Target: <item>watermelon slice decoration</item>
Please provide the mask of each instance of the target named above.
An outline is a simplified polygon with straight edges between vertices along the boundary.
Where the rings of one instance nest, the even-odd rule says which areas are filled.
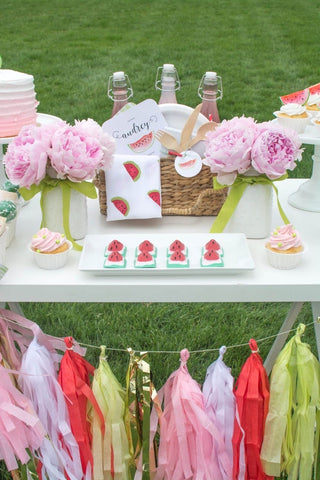
[[[118,209],[123,216],[127,216],[129,212],[130,209],[128,201],[121,197],[113,197],[111,200],[111,201],[117,210]]]
[[[154,246],[150,241],[146,240],[139,244],[139,250],[142,252],[150,252],[154,250]]]
[[[176,262],[184,262],[186,260],[186,256],[180,251],[176,251],[170,256],[170,260]]]
[[[209,261],[217,260],[221,257],[220,256],[216,250],[213,249],[208,251],[204,253],[204,259],[208,260]]]
[[[307,101],[309,97],[309,88],[306,88],[306,89],[288,94],[288,95],[281,96],[280,99],[283,104],[296,103],[302,105],[306,104]]]
[[[161,206],[161,200],[160,191],[158,190],[152,190],[147,193],[150,198],[157,204],[160,206]]]
[[[310,95],[320,94],[320,83],[314,85],[309,87],[309,91]]]
[[[111,262],[118,263],[123,261],[123,256],[118,252],[117,251],[113,251],[108,257],[108,261]]]
[[[123,249],[123,245],[120,241],[116,240],[113,240],[108,246],[108,251],[115,252],[119,252]]]
[[[174,240],[176,241],[172,242],[169,248],[170,251],[175,252],[182,252],[180,251],[185,250],[185,245],[179,240]]]
[[[143,251],[138,255],[137,260],[140,262],[153,262],[153,258],[151,254],[146,251]]]
[[[123,165],[134,182],[135,182],[140,178],[141,172],[140,168],[139,167],[136,162],[130,161],[126,161],[128,162],[124,162]]]
[[[182,168],[189,168],[191,167],[195,164],[197,160],[194,158],[195,159],[191,159],[184,162],[179,162],[179,166]]]
[[[145,135],[135,142],[128,144],[129,147],[133,152],[138,153],[142,153],[149,149],[152,145],[154,142],[154,138],[153,133],[152,131]]]
[[[206,250],[214,250],[218,251],[221,248],[219,244],[215,239],[210,239],[205,245]]]

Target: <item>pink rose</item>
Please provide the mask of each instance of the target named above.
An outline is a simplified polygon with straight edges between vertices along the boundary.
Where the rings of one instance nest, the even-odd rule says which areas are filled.
[[[4,158],[6,173],[11,182],[22,187],[30,188],[34,184],[38,185],[45,176],[48,157],[47,152],[50,145],[50,141],[48,136],[44,135],[40,127],[32,126],[27,126],[22,128],[19,134],[9,145]]]
[[[251,154],[251,150],[256,134],[256,124],[253,118],[240,117],[235,117],[230,120],[225,120],[213,131],[206,134],[206,147],[204,163],[208,165],[213,173],[217,173],[217,178],[220,183],[226,184],[232,184],[238,173],[240,174],[244,173],[250,168]]]
[[[86,136],[80,129],[67,125],[65,127],[59,128],[53,134],[51,141],[51,147],[49,151],[49,156],[52,167],[57,171],[57,178],[62,179],[67,178],[74,182],[80,182],[94,177],[96,170],[102,168],[104,164],[103,158],[104,153],[98,140],[90,136]]]
[[[251,155],[253,168],[259,172],[265,175],[272,180],[276,179],[287,173],[287,170],[293,170],[296,166],[296,161],[301,159],[303,149],[300,149],[301,142],[297,133],[293,130],[274,125],[266,122],[260,125],[260,131],[253,145]]]

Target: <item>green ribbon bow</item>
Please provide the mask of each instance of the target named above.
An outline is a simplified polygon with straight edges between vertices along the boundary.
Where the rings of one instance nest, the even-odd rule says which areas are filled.
[[[46,194],[51,190],[60,186],[62,190],[63,224],[64,231],[67,239],[70,240],[75,250],[81,251],[83,247],[75,242],[70,233],[69,220],[70,208],[71,188],[81,193],[87,197],[94,199],[97,198],[97,195],[95,187],[93,183],[85,181],[79,182],[73,182],[67,179],[54,179],[46,175],[46,177],[41,181],[39,185],[32,185],[29,189],[22,187],[18,190],[26,201],[32,199],[37,193],[41,192],[40,207],[41,205],[42,217],[41,228],[46,225],[46,220],[44,210],[44,199]]]
[[[268,185],[272,185],[277,197],[277,203],[280,215],[285,224],[289,224],[290,222],[282,208],[278,196],[278,190],[274,184],[274,180],[271,180],[265,175],[252,176],[238,175],[231,187],[228,195],[221,209],[210,230],[211,233],[219,233],[223,232],[239,202],[244,192],[248,185],[261,184]],[[218,182],[216,176],[213,179],[213,188],[218,189],[225,188],[227,185],[222,185]],[[277,181],[286,179],[288,174],[286,174],[276,179]]]

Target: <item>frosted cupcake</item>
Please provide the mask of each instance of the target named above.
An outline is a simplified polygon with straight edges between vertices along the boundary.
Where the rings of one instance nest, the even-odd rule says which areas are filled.
[[[282,105],[279,111],[274,112],[274,114],[277,118],[278,122],[285,127],[294,129],[298,133],[302,133],[305,129],[309,121],[311,114],[307,112],[306,107],[302,105],[294,103],[287,103],[289,104]]]
[[[287,224],[276,228],[270,236],[265,246],[267,257],[272,266],[279,269],[291,269],[296,267],[301,261],[306,248],[303,246],[299,232],[290,224]]]
[[[51,231],[46,228],[41,228],[32,238],[31,243],[29,248],[32,252],[37,265],[41,268],[52,269],[60,268],[65,265],[69,251],[72,249],[72,243],[65,239],[65,235],[60,233]]]

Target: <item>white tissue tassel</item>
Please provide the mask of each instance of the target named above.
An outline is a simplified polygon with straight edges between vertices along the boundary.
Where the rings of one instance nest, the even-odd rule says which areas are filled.
[[[43,476],[47,475],[50,480],[65,480],[67,474],[71,480],[81,480],[83,476],[78,445],[71,431],[69,417],[65,397],[57,380],[57,374],[55,370],[53,359],[47,348],[39,344],[36,338],[34,338],[22,358],[20,373],[18,381],[23,393],[31,400],[32,404],[49,436],[38,451],[39,458],[43,464]]]

